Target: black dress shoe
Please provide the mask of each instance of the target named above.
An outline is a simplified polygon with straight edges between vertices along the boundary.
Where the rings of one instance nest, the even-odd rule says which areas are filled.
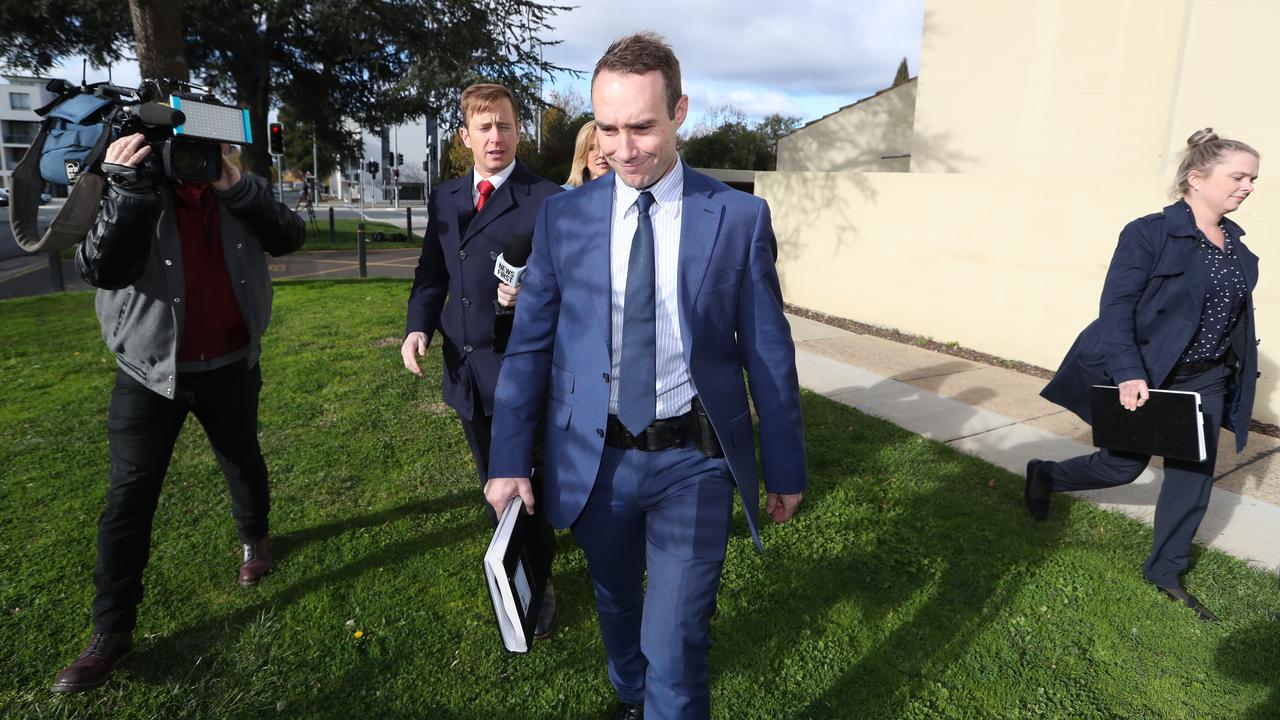
[[[74,662],[60,671],[50,689],[54,693],[73,693],[91,690],[104,684],[116,666],[132,652],[131,633],[94,633],[88,645]]]
[[[1051,492],[1048,481],[1042,468],[1043,460],[1033,459],[1028,462],[1026,470],[1026,482],[1024,492],[1024,500],[1028,511],[1035,521],[1040,522],[1047,520],[1050,512],[1050,504]]]
[[[1180,602],[1187,607],[1196,612],[1200,620],[1212,622],[1218,622],[1219,618],[1199,601],[1195,596],[1191,595],[1183,588],[1179,586],[1171,587],[1157,586],[1156,587],[1172,599]]]
[[[644,714],[644,707],[643,703],[635,704],[619,703],[614,713],[609,716],[610,720],[643,720]]]

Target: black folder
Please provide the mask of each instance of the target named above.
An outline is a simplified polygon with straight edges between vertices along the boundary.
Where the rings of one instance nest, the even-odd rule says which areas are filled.
[[[512,499],[503,513],[484,557],[483,563],[494,611],[504,648],[510,652],[524,653],[529,651],[547,581],[546,571],[532,560],[529,551],[529,541],[534,531],[534,519],[524,509],[521,499],[517,497]]]
[[[1094,385],[1091,389],[1093,444],[1100,448],[1203,463],[1206,458],[1203,416],[1199,392],[1151,390],[1149,399],[1140,407],[1133,411],[1125,409],[1119,402],[1119,389],[1115,386]]]

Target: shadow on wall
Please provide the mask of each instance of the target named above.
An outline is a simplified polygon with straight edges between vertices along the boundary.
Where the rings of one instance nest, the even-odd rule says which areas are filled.
[[[816,251],[828,256],[836,256],[861,242],[889,241],[889,238],[863,238],[858,215],[875,209],[881,191],[875,177],[863,172],[820,172],[794,172],[758,173],[757,187],[766,183],[773,213],[773,224],[778,241],[780,258],[796,258]],[[949,145],[948,135],[942,133],[928,138],[916,138],[917,147],[926,148],[931,162],[950,169],[958,168],[969,159]],[[874,155],[878,161],[881,143],[869,140],[864,147],[852,149],[852,155],[869,159]],[[829,229],[830,235],[818,235],[814,230],[819,227]],[[931,208],[919,207],[916,211],[927,214]],[[891,128],[883,127],[879,132],[892,133]],[[860,195],[861,200],[852,196],[850,190]],[[855,142],[848,137],[841,142]],[[894,176],[910,176],[906,172]],[[899,208],[906,203],[895,203]]]

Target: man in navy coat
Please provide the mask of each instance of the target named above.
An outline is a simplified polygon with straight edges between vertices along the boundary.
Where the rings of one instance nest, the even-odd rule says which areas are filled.
[[[597,65],[591,91],[600,147],[614,171],[574,191],[547,200],[538,222],[515,325],[497,388],[487,499],[496,508],[519,494],[530,509],[541,505],[555,527],[571,527],[588,560],[611,681],[620,701],[616,718],[709,718],[709,630],[726,551],[734,492],[742,498],[752,535],[759,545],[756,458],[744,368],[760,422],[767,513],[782,523],[794,514],[808,483],[793,345],[775,268],[776,244],[766,203],[685,167],[676,151],[676,131],[687,114],[688,98],[681,93],[678,61],[668,46],[649,32],[617,40]],[[543,498],[537,503],[529,483],[537,425],[546,410]]]
[[[516,236],[530,237],[543,199],[562,190],[558,185],[534,174],[514,157],[519,141],[518,117],[514,97],[503,85],[478,83],[467,88],[461,98],[464,125],[459,135],[474,156],[474,168],[469,174],[443,183],[428,198],[429,215],[422,251],[408,302],[406,333],[401,352],[405,368],[422,377],[417,358],[424,355],[435,331],[441,331],[444,366],[442,398],[458,413],[483,485],[487,476],[494,391],[503,355],[494,349],[495,299],[508,306],[516,304],[519,288],[500,284],[494,273],[495,262]],[[537,540],[531,552],[549,568],[554,551],[554,533],[545,518],[539,517]],[[555,610],[553,586],[549,583],[535,635],[543,638],[549,633]]]

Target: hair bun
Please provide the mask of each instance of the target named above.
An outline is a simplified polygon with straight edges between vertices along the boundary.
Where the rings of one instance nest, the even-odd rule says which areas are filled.
[[[1213,132],[1213,128],[1204,128],[1193,133],[1187,140],[1187,146],[1194,147],[1206,143],[1218,140],[1219,136]]]

